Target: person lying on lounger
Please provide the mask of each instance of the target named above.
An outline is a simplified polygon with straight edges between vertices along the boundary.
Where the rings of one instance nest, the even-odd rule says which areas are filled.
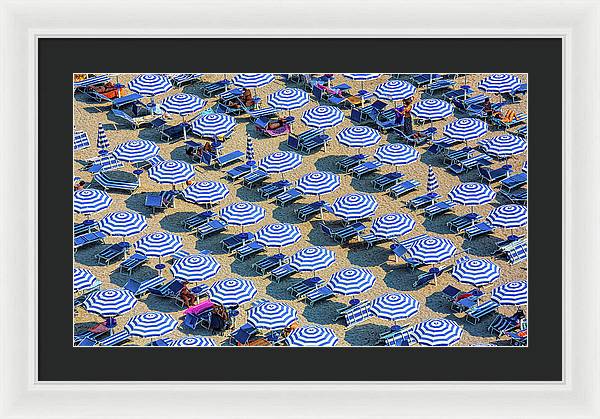
[[[483,112],[492,117],[497,117],[501,115],[501,112],[497,111],[493,109],[492,104],[489,98],[484,99],[483,108]]]
[[[196,296],[184,285],[179,295],[183,302],[185,306],[190,307],[196,304]]]
[[[85,188],[85,186],[86,182],[82,180],[74,184],[74,191],[81,190]]]
[[[97,92],[102,94],[110,92],[119,89],[110,81],[108,81],[108,82],[102,85],[96,86],[90,86],[90,88]]]
[[[268,123],[267,128],[270,130],[274,130],[282,127],[287,123],[287,119],[283,117],[279,117],[276,121]]]
[[[255,103],[250,90],[244,87],[242,94],[235,99],[227,102],[226,106],[237,109],[241,107],[242,105],[246,107],[250,107]]]

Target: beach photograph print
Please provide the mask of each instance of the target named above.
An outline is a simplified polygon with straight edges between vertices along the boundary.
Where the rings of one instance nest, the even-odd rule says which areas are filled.
[[[371,347],[526,347],[528,333],[527,74],[459,73],[335,73],[299,74],[242,73],[111,73],[73,73],[73,345],[89,347]]]

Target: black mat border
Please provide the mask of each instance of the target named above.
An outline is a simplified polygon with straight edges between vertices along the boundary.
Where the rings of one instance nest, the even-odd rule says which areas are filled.
[[[561,148],[561,99],[562,43],[559,39],[176,39],[39,39],[39,257],[38,380],[160,380],[438,380],[562,380],[561,295],[562,252],[559,231],[555,221],[562,218],[560,199],[562,155]],[[155,348],[71,348],[71,198],[69,186],[71,179],[71,72],[137,72],[184,72],[188,71],[223,72],[370,72],[529,72],[530,175],[529,272],[530,295],[529,320],[532,325],[529,348],[450,348],[446,349],[410,348],[287,349],[273,348],[178,350]],[[267,59],[267,50],[283,54],[285,58]],[[555,205],[541,206],[551,197]]]

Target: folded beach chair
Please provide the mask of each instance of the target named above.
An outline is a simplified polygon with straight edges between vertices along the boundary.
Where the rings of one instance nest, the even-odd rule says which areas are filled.
[[[489,300],[485,302],[470,309],[466,311],[466,320],[473,324],[476,324],[485,316],[496,312],[496,309],[500,306],[497,302],[493,300]]]
[[[259,253],[265,250],[267,248],[263,244],[253,241],[242,246],[238,248],[236,252],[235,251],[235,256],[237,259],[242,261]]]
[[[257,169],[247,174],[243,177],[243,184],[248,187],[251,188],[263,182],[269,178],[269,174],[261,169]]]
[[[121,168],[125,165],[120,161],[111,153],[103,155],[99,156],[86,161],[85,165],[83,170],[85,170],[93,174],[109,171]]]
[[[347,172],[354,167],[366,161],[369,156],[362,154],[358,154],[349,156],[337,161],[336,164],[343,172]]]
[[[371,301],[359,301],[358,303],[353,305],[349,305],[338,310],[337,313],[336,321],[341,319],[347,327],[351,327],[371,318],[374,316],[371,310]]]
[[[160,155],[156,155],[154,156],[149,158],[145,161],[134,164],[135,167],[141,169],[148,169],[166,160]]]
[[[156,119],[156,116],[151,114],[140,116],[132,116],[122,110],[116,108],[111,110],[111,112],[114,116],[114,117],[125,121],[129,125],[130,125],[132,129],[138,129],[142,126],[147,124],[151,124],[152,121]]]
[[[270,274],[271,279],[276,282],[281,282],[281,280],[285,279],[299,272],[297,269],[288,264],[284,264],[273,269]]]
[[[126,342],[130,339],[130,333],[126,330],[117,333],[111,336],[109,336],[98,341],[100,346],[117,346],[122,344]]]
[[[240,247],[244,245],[249,242],[253,241],[255,237],[252,232],[242,232],[222,240],[221,243],[222,247],[226,252],[231,253]]]
[[[391,197],[397,198],[415,190],[420,186],[420,182],[413,179],[411,179],[406,181],[402,181],[396,185],[390,188],[388,192]]]
[[[412,199],[407,202],[407,207],[413,209],[417,209],[431,205],[435,203],[437,199],[442,196],[435,192],[431,192],[426,194],[416,197]]]
[[[297,299],[300,299],[304,298],[306,294],[316,289],[324,284],[325,282],[322,278],[318,277],[313,277],[297,282],[287,288],[287,290],[291,295]]]
[[[277,267],[282,265],[287,260],[287,256],[281,253],[276,254],[271,256],[268,256],[254,263],[252,266],[257,272],[264,275]]]
[[[73,131],[73,150],[75,151],[84,149],[89,147],[90,146],[90,142],[87,133],[84,131]]]
[[[251,172],[255,166],[254,167],[247,164],[241,164],[227,171],[225,177],[229,180],[233,182],[245,176]]]
[[[456,203],[451,200],[445,200],[447,201],[438,202],[433,204],[429,206],[424,208],[424,216],[432,220],[436,215],[440,215],[450,211],[456,204]]]
[[[262,186],[258,190],[261,195],[261,197],[269,199],[270,198],[280,194],[287,190],[287,188],[291,186],[290,182],[286,180],[281,180]]]
[[[518,189],[518,190],[507,192],[509,191],[501,190],[500,192],[502,195],[509,199],[512,203],[522,205],[527,205],[528,199],[528,193],[527,189]]]
[[[85,222],[77,224],[74,224],[73,231],[73,236],[76,237],[85,234],[95,232],[99,230],[99,225],[97,221],[94,221],[90,223],[85,223]]]
[[[474,213],[470,213],[462,216],[457,217],[447,222],[447,226],[449,227],[452,232],[458,233],[468,227],[472,226],[476,222],[482,219],[481,215]]]
[[[424,86],[439,80],[442,79],[442,75],[438,74],[422,73],[420,74],[415,74],[412,76],[410,78],[411,83],[418,87]]]
[[[107,265],[113,261],[113,260],[122,258],[126,254],[127,248],[119,244],[114,244],[106,248],[99,253],[95,255],[95,259],[102,264]]]
[[[510,165],[506,165],[496,169],[491,169],[481,166],[478,167],[479,174],[479,178],[489,183],[493,183],[498,181],[502,179],[506,180],[506,179],[510,174],[512,170]],[[526,175],[525,177],[525,183],[526,181]]]
[[[472,240],[477,237],[488,234],[491,234],[494,230],[493,226],[486,222],[480,222],[462,230],[461,234],[463,234],[468,240]]]
[[[296,215],[300,220],[305,221],[314,215],[319,214],[327,205],[326,201],[317,201],[303,206],[295,210]]]
[[[203,212],[194,214],[193,216],[189,217],[182,221],[182,226],[191,231],[193,231],[203,224],[207,222],[218,215],[212,211],[205,211]]]
[[[335,293],[326,285],[322,287],[315,289],[307,293],[304,297],[306,304],[313,307],[315,303],[329,299],[335,296]]]
[[[527,184],[527,173],[518,173],[504,179],[500,182],[501,184],[501,189],[507,191],[512,191],[512,190],[523,186]]]
[[[210,235],[222,232],[226,230],[227,226],[223,221],[214,219],[200,225],[196,228],[195,233],[202,239]]]
[[[127,290],[133,293],[135,297],[139,298],[147,293],[150,288],[160,287],[166,280],[163,276],[156,276],[154,277],[143,281],[131,278],[129,279],[123,287],[123,289]]]
[[[120,180],[112,179],[105,173],[98,173],[93,176],[93,180],[100,185],[103,189],[108,190],[118,190],[127,192],[131,194],[139,187],[139,178],[135,181],[124,181]]]
[[[391,172],[380,176],[372,180],[373,187],[377,190],[383,191],[395,185],[400,182],[404,175],[400,172]]]
[[[299,199],[303,197],[303,194],[296,189],[297,188],[292,188],[275,196],[275,200],[276,204],[283,207],[287,204],[294,202]]]
[[[376,161],[368,161],[370,162],[365,162],[353,167],[349,171],[349,173],[359,179],[363,176],[372,173],[376,171],[383,166],[383,163]]]
[[[105,233],[98,231],[96,232],[88,233],[75,237],[74,238],[74,249],[75,251],[80,248],[91,244],[104,243],[104,239],[108,236]]]
[[[216,95],[227,90],[227,86],[231,85],[231,80],[224,79],[219,81],[202,86],[201,93],[208,97],[211,97]]]
[[[174,191],[162,191],[160,192],[150,192],[146,194],[145,199],[145,206],[151,209],[153,214],[158,210],[163,210],[174,207],[174,199],[178,192]]]
[[[133,271],[144,264],[148,259],[146,256],[139,253],[135,253],[129,257],[119,265],[119,272],[126,271],[130,276]]]

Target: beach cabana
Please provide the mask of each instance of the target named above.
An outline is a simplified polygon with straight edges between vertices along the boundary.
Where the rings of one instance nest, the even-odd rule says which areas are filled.
[[[291,331],[289,335],[286,337],[285,341],[289,346],[308,347],[332,347],[336,345],[339,340],[334,331],[326,327],[317,325],[305,325]]]
[[[257,295],[257,290],[252,281],[243,279],[233,278],[229,278],[215,282],[208,290],[208,296],[211,301],[219,304],[225,307],[229,307],[243,304],[252,300]]]

